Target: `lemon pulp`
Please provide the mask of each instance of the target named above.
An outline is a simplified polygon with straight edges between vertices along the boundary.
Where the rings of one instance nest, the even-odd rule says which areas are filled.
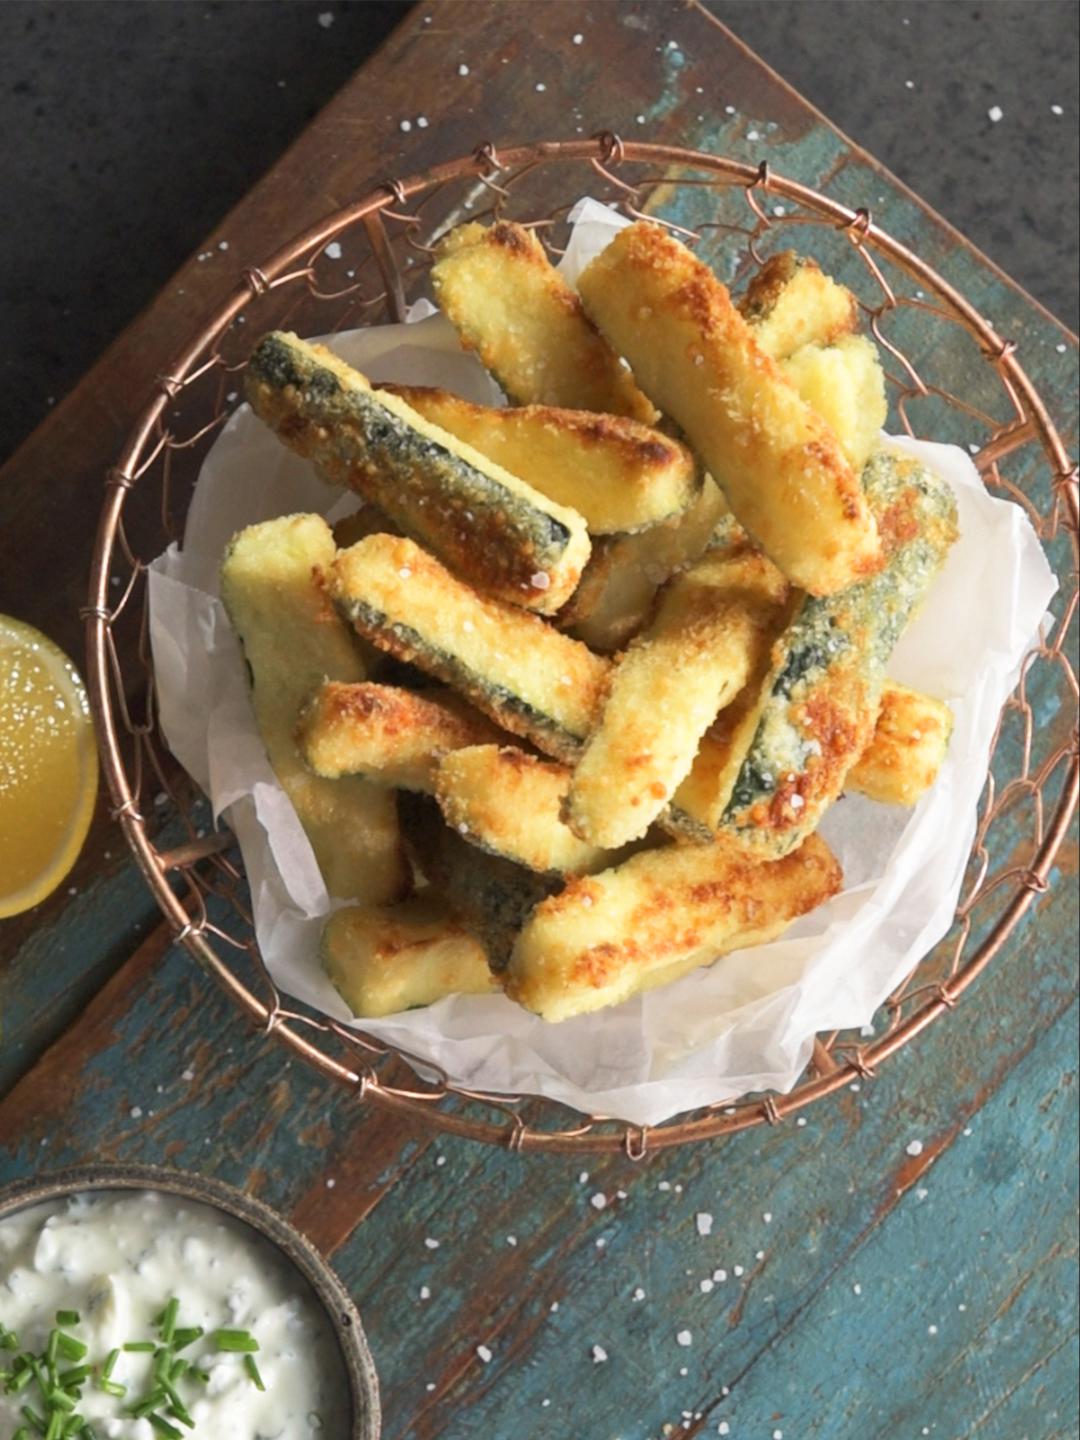
[[[60,884],[76,860],[92,819],[98,779],[97,757],[86,690],[71,661],[48,638],[26,624],[0,615],[0,918],[17,914],[39,903]]]

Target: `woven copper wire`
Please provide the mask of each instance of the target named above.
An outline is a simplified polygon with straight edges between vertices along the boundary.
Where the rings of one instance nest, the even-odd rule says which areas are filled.
[[[928,264],[876,226],[868,210],[855,210],[771,170],[675,147],[629,142],[606,132],[593,139],[498,148],[490,143],[424,174],[384,183],[256,264],[238,270],[236,288],[161,376],[105,486],[85,618],[92,703],[115,814],[155,897],[184,945],[253,1023],[359,1097],[470,1138],[534,1151],[621,1151],[634,1160],[652,1150],[782,1121],[860,1076],[865,1079],[957,1001],[997,954],[1026,910],[1048,888],[1050,869],[1076,806],[1079,762],[1076,736],[1051,748],[1031,709],[1034,690],[1046,705],[1077,713],[1077,675],[1069,655],[1077,623],[1078,477],[1045,406],[1007,340]],[[245,881],[230,835],[211,831],[203,802],[171,757],[156,727],[147,628],[145,563],[180,533],[188,493],[210,441],[232,409],[249,346],[266,328],[289,325],[311,335],[400,318],[406,301],[422,293],[434,241],[461,220],[506,217],[530,224],[553,253],[560,253],[569,205],[586,192],[631,216],[647,214],[703,250],[731,282],[740,282],[780,244],[813,251],[829,271],[856,290],[869,325],[885,352],[894,415],[909,433],[966,443],[992,491],[1022,504],[1038,531],[1061,582],[1053,626],[1031,655],[1000,720],[967,875],[950,933],[885,1003],[871,1039],[853,1033],[818,1036],[808,1071],[791,1094],[758,1096],[707,1108],[651,1129],[574,1113],[551,1102],[455,1090],[435,1068],[299,1006],[289,1009],[258,956]],[[956,364],[966,335],[982,356],[961,397],[935,371]],[[1000,817],[1023,806],[1027,843],[996,852]],[[667,220],[673,200],[702,218]],[[331,240],[343,247],[334,263],[325,252]],[[905,345],[894,332],[905,325],[912,333]]]

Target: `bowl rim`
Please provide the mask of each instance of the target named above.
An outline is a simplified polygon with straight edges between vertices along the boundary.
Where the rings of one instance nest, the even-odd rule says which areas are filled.
[[[0,1223],[31,1206],[88,1192],[155,1190],[206,1205],[255,1231],[292,1265],[310,1286],[330,1323],[346,1374],[352,1413],[349,1440],[380,1440],[381,1408],[377,1373],[358,1310],[337,1274],[311,1241],[269,1204],[220,1179],[149,1163],[103,1162],[62,1168],[28,1176],[0,1186]]]

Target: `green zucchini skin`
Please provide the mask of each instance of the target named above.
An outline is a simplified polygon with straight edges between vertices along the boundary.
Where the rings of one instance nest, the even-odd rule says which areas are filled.
[[[543,613],[554,613],[572,594],[591,549],[583,519],[567,507],[558,505],[454,437],[427,422],[399,397],[373,388],[328,351],[276,331],[264,337],[251,356],[244,383],[252,408],[288,446],[312,461],[328,481],[351,486],[386,513],[397,525],[478,586],[506,601]]]
[[[406,844],[421,872],[434,888],[457,911],[486,948],[490,965],[495,972],[504,971],[520,930],[536,904],[562,888],[566,877],[540,874],[468,843],[446,824],[436,803],[428,797],[403,792],[399,797],[399,810]]]
[[[719,833],[764,858],[775,858],[795,848],[818,824],[827,806],[841,793],[845,777],[873,736],[888,657],[938,572],[957,533],[955,501],[948,487],[916,462],[881,451],[869,460],[863,475],[864,486],[887,553],[886,564],[877,574],[829,597],[806,597],[775,645],[760,717],[720,822]]]

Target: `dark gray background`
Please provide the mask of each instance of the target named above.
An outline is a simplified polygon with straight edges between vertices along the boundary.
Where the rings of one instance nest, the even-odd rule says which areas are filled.
[[[153,294],[407,11],[409,4],[370,0],[0,0],[0,335],[3,339],[0,458],[5,457]],[[709,7],[839,126],[896,172],[1070,326],[1077,324],[1077,140],[1078,6],[1071,0],[708,0]],[[987,202],[1005,190],[1016,196],[1008,210]],[[995,104],[1005,113],[996,125],[987,114]]]

